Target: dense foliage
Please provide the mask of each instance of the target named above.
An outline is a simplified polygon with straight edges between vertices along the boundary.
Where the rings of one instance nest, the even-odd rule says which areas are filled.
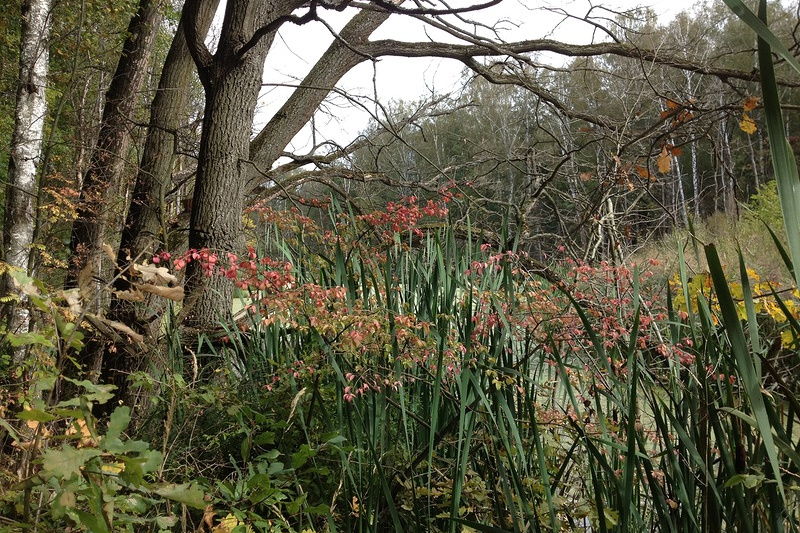
[[[54,308],[51,336],[28,339],[42,358],[27,370],[38,376],[39,389],[10,400],[25,407],[22,427],[5,425],[19,450],[35,451],[36,475],[4,492],[4,512],[11,526],[38,517],[39,527],[55,527],[66,518],[92,531],[167,529],[180,522],[187,528],[269,531],[581,530],[709,530],[712,525],[747,530],[777,522],[796,527],[795,474],[799,466],[790,438],[797,418],[795,382],[791,372],[800,327],[796,321],[796,296],[744,278],[733,296],[754,309],[759,326],[748,331],[745,360],[734,358],[731,345],[737,341],[722,310],[731,294],[718,294],[717,273],[690,277],[684,269],[670,286],[651,282],[648,266],[589,265],[572,261],[548,265],[548,276],[527,254],[483,241],[477,232],[464,242],[436,222],[446,219],[453,200],[446,193],[440,200],[423,203],[412,197],[375,212],[357,214],[333,201],[315,205],[316,217],[259,206],[249,212],[254,230],[247,257],[221,256],[202,250],[181,255],[159,254],[141,267],[167,277],[190,261],[201,261],[208,274],[235,278],[241,304],[220,344],[203,338],[184,366],[178,329],[167,325],[170,351],[133,378],[148,398],[148,418],[130,426],[129,407],[116,408],[107,423],[97,424],[90,407],[109,400],[108,388],[78,381],[78,397],[50,406],[39,398],[55,384],[47,353],[75,342],[66,305]],[[746,394],[744,363],[758,369],[771,393],[763,397],[778,446],[771,456],[752,416],[758,408]],[[781,463],[782,484],[774,477],[773,456]],[[132,430],[152,443],[124,438]],[[39,293],[53,307],[59,301]]]
[[[650,12],[608,19],[603,55],[584,45],[564,51],[568,68],[541,68],[534,56],[508,53],[502,62],[476,62],[475,57],[502,56],[494,47],[460,45],[465,65],[484,80],[470,80],[463,95],[380,111],[360,142],[326,152],[318,145],[307,155],[279,153],[297,131],[266,128],[248,143],[253,110],[234,103],[233,94],[254,100],[262,62],[280,23],[313,20],[317,2],[302,6],[313,18],[291,18],[297,7],[289,1],[269,0],[279,14],[248,28],[248,1],[229,0],[217,52],[210,54],[199,27],[212,19],[211,4],[189,0],[180,19],[192,27],[175,32],[176,14],[161,25],[160,6],[146,0],[113,7],[90,1],[77,13],[59,14],[54,29],[53,87],[59,87],[41,165],[33,253],[28,269],[1,262],[3,311],[13,318],[0,324],[0,531],[196,531],[201,532],[426,531],[800,531],[797,359],[800,347],[800,180],[778,97],[791,98],[800,63],[760,21],[769,14],[763,1],[757,18],[736,0],[725,1],[758,35],[760,98],[748,70],[750,33],[720,6],[660,27]],[[173,130],[153,99],[149,146],[116,121],[122,108],[143,114],[147,105],[114,106],[110,54],[96,54],[103,34],[145,10],[161,30],[154,54],[174,67],[159,79],[160,95],[185,91]],[[346,59],[354,43],[380,56],[392,42],[366,39],[390,14],[419,17],[436,26],[450,13],[378,3],[355,14],[328,53]],[[206,98],[199,147],[196,127],[177,124],[191,112],[193,60]],[[670,54],[650,56],[669,36],[702,55],[703,65]],[[117,33],[125,48],[112,78],[132,72],[137,31]],[[124,164],[99,165],[113,149],[130,154],[136,184],[126,184]],[[70,256],[58,246],[75,218],[92,227],[83,242],[72,233]],[[772,29],[797,43],[784,15]],[[306,98],[311,84],[297,88],[286,109]],[[156,158],[176,175],[154,176]],[[445,54],[436,42],[422,44],[427,55]],[[239,48],[237,33],[260,35]],[[451,30],[468,42],[480,35]],[[0,53],[15,43],[8,36],[0,42]],[[309,118],[294,116],[298,131]]]

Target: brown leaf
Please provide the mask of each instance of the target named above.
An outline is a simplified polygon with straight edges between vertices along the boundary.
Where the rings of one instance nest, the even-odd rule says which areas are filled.
[[[748,96],[743,103],[743,111],[747,112],[751,111],[757,108],[760,102],[760,98],[755,96]]]
[[[110,320],[106,319],[101,319],[104,324],[125,334],[129,336],[134,340],[138,342],[143,343],[145,338],[140,334],[136,332],[128,326],[120,322]]]
[[[78,274],[77,282],[80,295],[85,301],[89,301],[93,299],[95,291],[93,278],[94,274],[91,263],[89,263]]]
[[[132,288],[134,289],[123,291],[115,291],[115,295],[118,299],[123,300],[136,302],[140,302],[144,300],[144,295],[136,288]]]
[[[139,290],[163,297],[173,301],[179,302],[184,299],[185,295],[183,287],[179,286],[172,287],[142,284],[136,284]]]
[[[657,158],[657,166],[660,173],[665,174],[669,172],[671,167],[671,157],[668,151],[666,146],[664,146],[660,154]]]
[[[71,312],[75,315],[80,315],[83,311],[82,301],[79,289],[71,289],[67,290],[59,291],[58,295],[62,297],[67,305],[68,305]]]
[[[148,282],[163,283],[178,282],[177,278],[169,272],[168,268],[147,264],[142,265],[138,264],[133,265],[134,270],[141,274],[143,281]]]
[[[586,182],[590,180],[591,180],[593,172],[589,171],[590,172],[581,172],[579,176],[581,181]]]
[[[103,243],[101,247],[103,252],[105,253],[108,258],[112,261],[112,263],[116,264],[116,257],[113,250],[110,245],[106,244],[108,243]]]
[[[650,177],[650,173],[648,169],[644,166],[636,164],[634,168],[636,172],[641,178],[645,179],[649,179]]]

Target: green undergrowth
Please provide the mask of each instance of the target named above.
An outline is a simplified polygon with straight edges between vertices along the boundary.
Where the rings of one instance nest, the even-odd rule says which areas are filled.
[[[104,424],[93,419],[88,405],[111,398],[109,389],[92,385],[79,398],[52,407],[29,396],[26,410],[6,420],[18,448],[31,450],[33,477],[6,486],[2,499],[8,530],[74,528],[90,531],[204,530],[213,531],[797,531],[798,406],[792,369],[797,359],[798,324],[793,293],[763,293],[768,285],[752,283],[746,269],[725,273],[713,245],[703,249],[710,273],[699,282],[681,261],[673,283],[654,282],[648,268],[567,261],[544,268],[521,253],[486,243],[477,231],[460,240],[441,223],[426,231],[426,220],[447,217],[445,208],[408,199],[379,213],[357,215],[336,201],[318,207],[323,218],[259,208],[250,214],[261,229],[247,257],[214,263],[224,276],[235,270],[241,309],[222,342],[201,340],[192,353],[183,353],[178,330],[166,324],[172,336],[163,362],[133,377],[152,399],[130,428],[128,407],[119,407]],[[785,319],[768,321],[767,304],[781,311]]]

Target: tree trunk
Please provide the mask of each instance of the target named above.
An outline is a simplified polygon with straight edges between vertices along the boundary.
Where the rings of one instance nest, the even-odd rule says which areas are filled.
[[[76,220],[73,226],[70,245],[71,258],[67,284],[74,285],[80,272],[88,263],[100,248],[104,228],[111,223],[117,227],[113,217],[121,217],[124,212],[124,200],[121,196],[123,189],[123,173],[131,137],[130,132],[131,117],[138,101],[138,95],[145,78],[151,54],[162,16],[164,0],[140,0],[139,8],[129,24],[126,40],[117,67],[106,96],[100,133],[83,181]]]
[[[15,125],[13,134],[6,191],[6,207],[3,231],[3,259],[11,266],[27,272],[29,268],[31,247],[33,242],[35,215],[35,201],[37,194],[37,169],[41,151],[46,109],[46,86],[49,62],[49,39],[51,24],[50,12],[51,0],[29,0],[22,3],[22,32],[20,45],[19,78],[16,100]],[[10,277],[6,274],[3,278],[2,294],[17,294],[19,301],[8,304],[2,313],[10,332],[22,334],[29,332],[30,316],[24,295],[16,289]],[[24,348],[16,348],[12,354],[12,365],[20,364],[25,354]]]
[[[694,218],[696,223],[700,221],[700,206],[701,202],[700,179],[698,164],[697,144],[697,140],[693,139],[691,143],[692,180],[693,190]]]
[[[140,0],[138,10],[129,23],[127,37],[113,78],[107,92],[99,136],[83,181],[77,214],[72,230],[70,246],[70,261],[66,283],[67,287],[77,287],[80,273],[87,266],[91,268],[93,278],[81,288],[85,308],[98,314],[102,308],[99,276],[104,270],[111,272],[111,267],[103,268],[99,252],[104,236],[104,230],[108,227],[118,231],[125,208],[123,176],[131,138],[130,131],[131,119],[147,72],[152,50],[162,17],[164,0]],[[91,379],[97,379],[100,373],[105,343],[100,337],[91,337],[77,358],[80,368],[89,373]]]
[[[282,107],[252,141],[250,149],[251,157],[261,170],[269,170],[293,138],[309,121],[327,96],[343,76],[353,68],[370,57],[359,52],[359,46],[364,43],[375,30],[388,19],[391,13],[365,10],[358,13],[347,23],[334,41]],[[253,190],[264,182],[263,173],[250,169],[247,191]]]
[[[197,170],[190,222],[189,247],[197,250],[205,249],[218,254],[241,251],[244,245],[241,221],[246,182],[251,163],[249,146],[256,102],[261,86],[265,59],[277,29],[264,32],[263,28],[289,14],[302,3],[298,0],[274,0],[267,2],[248,0],[231,0],[227,2],[217,50],[212,56],[199,36],[197,24],[200,0],[191,0],[184,8],[183,16],[187,41],[204,87],[206,100]],[[190,296],[185,303],[186,324],[197,331],[216,331],[221,318],[226,318],[230,313],[233,289],[233,281],[222,276],[206,276],[196,260],[187,267],[187,290]],[[257,30],[262,30],[260,39],[255,37]]]
[[[188,119],[187,113],[188,95],[195,71],[181,22],[178,27],[165,60],[151,108],[150,122],[125,224],[123,228],[117,258],[118,271],[114,281],[116,291],[130,290],[129,269],[134,262],[140,262],[162,249],[167,249],[166,196],[171,183],[177,149],[179,131]],[[155,334],[161,324],[160,313],[154,312],[155,298],[149,298],[142,304],[112,297],[109,318],[127,325],[141,334]],[[129,392],[127,376],[141,366],[143,353],[129,353],[119,350],[107,350],[103,356],[101,381],[117,385],[117,398],[127,404],[133,404]],[[220,0],[210,0],[203,4],[198,15],[198,33],[205,37]]]

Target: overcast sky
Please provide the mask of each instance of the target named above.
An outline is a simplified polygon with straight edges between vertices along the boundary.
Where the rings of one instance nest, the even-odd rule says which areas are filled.
[[[505,41],[549,37],[575,43],[585,43],[591,39],[591,33],[585,25],[570,24],[540,8],[550,5],[567,10],[574,15],[583,16],[593,7],[592,13],[601,14],[600,5],[620,12],[642,5],[651,6],[663,22],[669,21],[680,11],[689,9],[698,3],[688,0],[504,0],[500,5],[481,15],[480,20],[488,22],[504,18],[514,22],[503,24]],[[448,92],[459,81],[463,66],[457,61],[395,58],[384,58],[375,64],[365,61],[342,79],[338,86],[352,95],[362,96],[365,104],[376,92],[384,104],[394,100],[414,100],[434,92]],[[329,31],[319,22],[300,27],[285,24],[268,59],[265,74],[265,86],[260,99],[256,127],[264,124],[292,90],[280,84],[296,84],[325,50],[332,40]],[[317,116],[316,126],[322,136],[330,137],[339,142],[346,142],[366,127],[369,117],[367,113],[349,109],[346,100],[333,98],[329,107],[334,117]],[[422,27],[405,17],[393,16],[372,37],[404,40],[427,40]],[[336,29],[341,28],[352,14],[346,12],[325,15],[329,24]],[[295,149],[310,145],[310,127],[295,139]],[[452,5],[466,5],[465,0],[459,0]]]

